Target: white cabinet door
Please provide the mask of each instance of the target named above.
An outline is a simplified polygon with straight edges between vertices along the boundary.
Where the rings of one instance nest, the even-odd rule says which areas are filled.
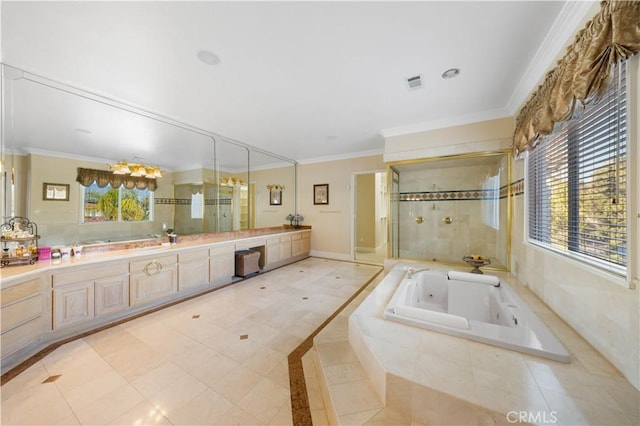
[[[281,260],[287,260],[291,258],[292,256],[292,244],[290,239],[281,242],[280,245],[280,256]]]
[[[310,239],[311,233],[307,231],[302,233],[302,254],[308,254],[310,251]]]
[[[179,276],[178,280],[179,286],[179,291],[187,291],[196,288],[205,286],[209,284],[209,261],[208,257],[206,259],[198,261],[184,262],[179,263]]]
[[[87,282],[63,286],[53,289],[53,295],[54,305],[53,328],[57,330],[63,327],[91,320],[94,316],[94,282]]]
[[[274,238],[267,238],[266,243],[266,264],[269,265],[277,263],[281,260],[280,240],[279,236]]]
[[[209,264],[209,249],[201,249],[184,252],[178,254],[178,290],[181,292],[208,286],[210,281]]]
[[[129,306],[129,284],[127,275],[120,275],[101,279],[95,281],[95,313],[96,317],[124,310]]]
[[[169,256],[162,256],[158,258],[142,260],[130,263],[130,306],[136,306],[150,303],[157,300],[165,298],[178,292],[177,255]]]
[[[81,266],[68,268],[55,272],[52,277],[53,289],[53,326],[54,330],[88,321],[96,317],[127,309],[129,305],[129,286],[128,263],[123,261],[99,263],[91,266]]]
[[[227,245],[225,246],[214,247],[210,249],[210,281],[212,285],[216,286],[228,284],[232,282],[235,271],[235,256],[234,245]]]

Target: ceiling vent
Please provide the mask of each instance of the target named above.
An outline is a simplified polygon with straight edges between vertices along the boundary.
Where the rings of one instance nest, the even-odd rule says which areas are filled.
[[[417,89],[422,87],[421,75],[418,75],[407,78],[406,81],[407,85],[410,90],[412,90]]]

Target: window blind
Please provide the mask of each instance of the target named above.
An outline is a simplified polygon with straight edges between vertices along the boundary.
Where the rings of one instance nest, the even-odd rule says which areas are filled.
[[[587,106],[578,117],[564,123],[550,135],[544,137],[528,154],[527,175],[529,242],[571,254],[579,254],[581,258],[625,268],[627,260],[627,202],[626,198],[627,136],[627,79],[626,60],[615,67],[612,80],[604,95]]]

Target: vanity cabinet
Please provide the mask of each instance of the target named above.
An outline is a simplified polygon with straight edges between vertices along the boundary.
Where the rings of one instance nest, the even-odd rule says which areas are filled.
[[[178,254],[178,291],[183,292],[204,287],[209,284],[210,278],[209,249],[199,249]]]
[[[72,268],[54,273],[52,277],[53,291],[53,329],[56,330],[89,321],[97,317],[104,316],[127,309],[129,305],[128,291],[129,287],[128,267],[126,262],[111,262],[88,266]]]
[[[178,292],[178,276],[177,255],[165,255],[134,261],[129,263],[130,281],[130,306],[136,306],[148,304],[164,299],[168,299]]]
[[[235,271],[235,245],[231,244],[228,244],[210,248],[209,252],[210,274],[210,283],[215,286],[224,285],[232,282]]]
[[[0,347],[1,355],[3,359],[19,350],[39,342],[43,333],[47,330],[47,325],[46,304],[46,275],[36,275],[9,285],[0,292],[0,318],[1,342]]]
[[[292,257],[294,257],[310,253],[310,231],[304,231],[302,232],[292,234],[292,239],[291,243],[292,247]]]

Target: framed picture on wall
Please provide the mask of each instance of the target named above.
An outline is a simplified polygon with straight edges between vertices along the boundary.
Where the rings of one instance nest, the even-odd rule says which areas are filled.
[[[43,200],[52,201],[69,201],[69,196],[70,186],[69,184],[47,183],[43,183]]]
[[[278,190],[270,190],[270,205],[282,205],[282,191]]]
[[[329,184],[315,184],[314,187],[314,204],[317,205],[329,204]]]

